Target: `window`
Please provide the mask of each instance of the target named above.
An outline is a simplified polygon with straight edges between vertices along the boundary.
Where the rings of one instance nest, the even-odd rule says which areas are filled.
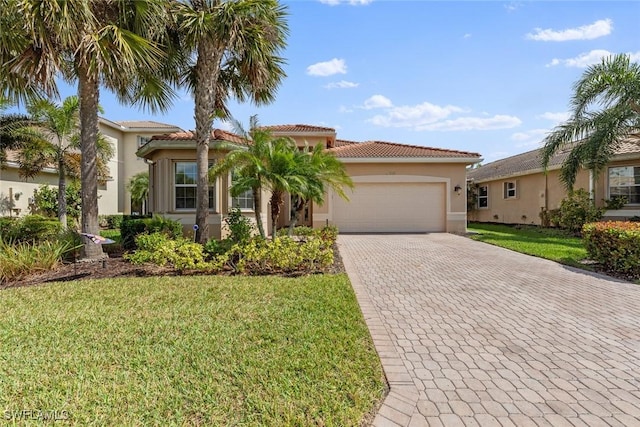
[[[482,186],[478,187],[478,196],[477,198],[478,208],[487,208],[488,206],[488,186],[484,185],[486,186]]]
[[[137,148],[139,148],[141,147],[150,141],[151,137],[137,136]]]
[[[516,197],[516,182],[505,182],[504,185],[504,197],[505,199],[514,198]]]
[[[231,202],[231,208],[238,208],[242,210],[254,210],[254,203],[253,192],[251,189],[242,193],[235,197],[232,197]],[[236,173],[232,172],[231,181],[235,180],[235,174]]]
[[[197,166],[195,162],[175,162],[175,209],[196,209],[197,170]],[[215,184],[209,186],[209,209],[215,209]]]
[[[609,167],[608,174],[609,198],[620,196],[626,197],[628,204],[640,204],[640,166],[626,166],[622,167]]]

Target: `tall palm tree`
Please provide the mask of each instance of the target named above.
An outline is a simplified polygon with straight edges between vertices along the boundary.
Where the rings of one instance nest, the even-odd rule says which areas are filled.
[[[561,179],[568,190],[572,189],[578,173],[581,168],[591,169],[594,178],[602,171],[621,143],[626,139],[632,139],[640,143],[640,64],[631,62],[629,55],[620,54],[602,59],[601,63],[589,67],[575,84],[571,104],[573,111],[570,119],[556,128],[545,138],[542,153],[542,162],[545,169],[553,155],[564,148],[570,148],[569,154],[561,168]]]
[[[31,120],[27,115],[14,113],[6,114],[4,112],[11,104],[8,99],[5,98],[0,95],[0,168],[3,167],[7,159],[7,151],[11,150],[15,150],[23,146],[24,138],[19,135],[19,130],[31,124]]]
[[[270,103],[274,98],[276,89],[285,74],[282,67],[284,61],[278,54],[285,46],[285,38],[288,30],[285,18],[287,9],[276,0],[190,0],[175,3],[174,13],[178,22],[178,32],[182,38],[185,56],[192,59],[184,70],[183,80],[193,92],[195,103],[195,134],[197,146],[197,170],[196,241],[206,242],[208,232],[207,221],[208,213],[209,163],[208,154],[214,118],[228,117],[227,100],[231,95],[241,102],[249,99],[257,104]]]
[[[301,152],[301,169],[305,179],[305,185],[298,189],[298,192],[294,194],[297,198],[295,205],[293,207],[293,216],[290,223],[289,230],[290,236],[306,206],[311,202],[322,205],[325,201],[325,197],[328,188],[332,189],[334,192],[347,201],[348,199],[343,187],[353,188],[353,183],[351,178],[347,173],[343,163],[338,160],[331,152],[326,151],[322,144],[317,144],[310,152],[308,146]]]
[[[139,103],[153,110],[166,108],[173,94],[171,72],[176,66],[174,62],[178,56],[169,56],[161,46],[170,40],[165,23],[169,18],[167,0],[149,0],[145,1],[125,0],[107,2],[86,0],[0,0],[0,93],[11,100],[32,99],[39,96],[58,96],[56,77],[78,84],[80,128],[82,195],[82,232],[98,234],[98,175],[97,152],[98,130],[98,107],[100,87],[108,88],[118,95],[121,101]],[[101,246],[88,243],[84,248],[85,258],[97,258],[102,256]]]

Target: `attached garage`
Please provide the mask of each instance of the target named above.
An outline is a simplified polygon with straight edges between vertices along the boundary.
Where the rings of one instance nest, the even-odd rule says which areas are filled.
[[[371,183],[362,182],[355,185],[353,192],[347,191],[350,200],[346,201],[335,194],[333,198],[333,223],[343,232],[446,232],[446,214],[445,183],[406,182],[384,183],[379,182]]]

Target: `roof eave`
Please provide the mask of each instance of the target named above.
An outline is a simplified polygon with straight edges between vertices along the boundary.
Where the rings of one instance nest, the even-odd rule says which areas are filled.
[[[151,140],[140,148],[136,153],[137,157],[147,158],[153,152],[164,149],[175,150],[196,150],[196,140]],[[216,146],[223,144],[231,149],[244,149],[248,148],[240,144],[224,140],[215,140],[210,142],[210,149],[212,150],[217,148]]]
[[[473,164],[481,162],[483,158],[475,157],[341,157],[335,156],[344,163],[456,163]]]

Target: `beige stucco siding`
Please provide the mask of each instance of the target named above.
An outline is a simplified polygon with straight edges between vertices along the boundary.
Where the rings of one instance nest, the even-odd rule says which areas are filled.
[[[510,224],[541,224],[540,212],[544,209],[556,209],[560,206],[560,202],[566,197],[567,192],[559,178],[559,170],[552,170],[546,174],[539,172],[502,179],[473,183],[479,186],[488,186],[488,206],[484,208],[477,208],[469,214],[470,220],[482,222],[494,222]],[[589,189],[589,173],[581,170],[576,180],[575,188]],[[505,198],[504,187],[507,182],[516,183],[516,196],[512,198]]]

